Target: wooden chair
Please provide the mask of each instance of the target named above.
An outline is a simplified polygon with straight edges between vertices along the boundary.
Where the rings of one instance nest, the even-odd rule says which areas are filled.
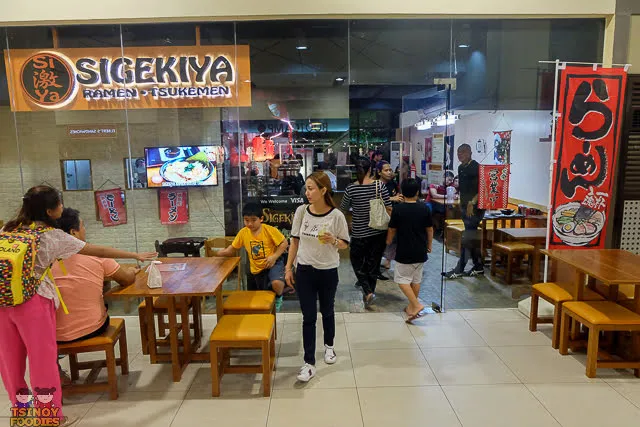
[[[270,396],[271,386],[271,374],[275,367],[275,317],[270,314],[252,314],[250,315],[226,315],[221,317],[210,337],[210,353],[212,384],[212,397],[220,397],[220,382],[224,373],[263,373],[263,393],[265,397]],[[259,365],[230,365],[230,349],[240,349],[242,348],[261,350],[263,362]]]
[[[612,301],[570,301],[563,304],[562,311],[560,343],[560,354],[568,355],[569,343],[569,323],[572,319],[582,324],[589,329],[587,349],[586,376],[590,378],[595,378],[597,368],[611,368],[615,369],[626,368],[634,369],[634,375],[640,379],[640,355],[634,355],[638,360],[598,360],[599,343],[600,333],[604,331],[628,331],[632,333],[635,345],[640,344],[640,314],[635,313]]]
[[[462,234],[465,228],[462,220],[445,220],[445,246],[447,252],[452,252],[458,256],[461,254]]]
[[[108,391],[111,400],[118,399],[118,392],[116,370],[116,366],[121,366],[121,375],[128,375],[129,371],[125,323],[124,319],[111,318],[108,329],[100,336],[76,342],[58,345],[58,354],[64,354],[69,355],[70,363],[70,372],[72,381],[79,380],[79,370],[91,370],[84,384],[71,384],[63,387],[63,391],[70,394],[99,392]],[[79,363],[77,355],[81,353],[96,352],[105,351],[105,360],[97,360]],[[94,383],[100,372],[106,366],[108,373],[108,383]],[[120,349],[120,358],[115,358],[115,345],[119,342]]]
[[[197,302],[201,298],[188,298],[185,304],[185,299],[181,298],[176,301],[176,312],[180,313],[181,321],[184,319],[189,322],[189,311],[191,311],[193,318],[193,323],[190,323],[190,327],[193,331],[195,339],[198,340],[202,338],[203,330],[201,322],[201,307]],[[168,301],[167,297],[158,297],[154,299],[153,308],[154,316],[157,317],[158,333],[159,337],[164,337],[169,327],[168,323],[165,319],[165,315],[168,315]],[[149,355],[148,340],[148,332],[145,312],[146,304],[143,300],[138,307],[141,340],[142,350],[144,355]],[[160,340],[156,342],[161,345],[164,343]],[[181,323],[177,326],[181,327]]]
[[[268,291],[236,291],[229,294],[223,304],[223,315],[228,314],[242,315],[243,314],[271,314],[276,318],[275,301],[275,293]],[[275,336],[277,340],[277,330]]]
[[[531,304],[529,329],[534,333],[537,329],[537,324],[553,323],[552,342],[552,346],[555,350],[559,348],[560,330],[560,325],[562,309],[562,304],[566,302],[574,299],[571,293],[571,285],[567,284],[550,282],[548,283],[540,283],[533,285],[531,293]],[[538,318],[538,311],[539,297],[554,305],[554,314],[552,318]],[[596,292],[587,288],[584,291],[584,300],[589,301],[601,301],[605,299]]]
[[[505,269],[505,279],[507,284],[511,285],[513,282],[513,270],[514,258],[520,259],[527,255],[531,260],[535,248],[531,245],[519,242],[510,241],[506,242],[494,243],[493,246],[491,258],[491,275],[496,277],[497,271],[497,263],[498,257],[503,257],[503,264],[506,264]]]

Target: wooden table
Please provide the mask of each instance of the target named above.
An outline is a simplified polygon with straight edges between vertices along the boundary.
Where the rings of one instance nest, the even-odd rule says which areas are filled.
[[[525,216],[521,214],[504,215],[504,214],[492,214],[486,213],[480,224],[481,232],[481,246],[483,261],[488,257],[488,229],[487,224],[492,223],[494,232],[498,227],[498,223],[500,223],[500,227],[505,228],[509,227],[514,228],[518,222],[521,228],[525,228]]]
[[[635,285],[634,303],[635,312],[640,313],[640,256],[627,251],[614,249],[598,249],[568,250],[542,250],[541,253],[556,261],[562,262],[574,268],[577,272],[574,282],[572,296],[578,301],[583,300],[584,288],[588,277],[599,281],[609,287],[609,299],[617,302],[619,285]]]
[[[199,342],[191,343],[188,316],[182,319],[183,347],[183,353],[179,353],[177,318],[175,298],[200,298],[208,296],[216,296],[216,311],[219,319],[222,314],[222,285],[241,262],[239,257],[221,257],[199,258],[191,257],[189,258],[160,258],[163,264],[186,263],[186,270],[173,272],[162,272],[163,288],[149,288],[146,283],[148,275],[143,270],[137,275],[135,283],[129,286],[115,288],[109,292],[110,296],[129,298],[144,297],[146,304],[145,314],[148,331],[150,362],[154,363],[168,361],[172,362],[174,383],[180,381],[183,372],[190,361],[209,361],[209,353],[197,353],[193,351]],[[156,342],[155,321],[153,311],[153,297],[168,297],[169,304],[168,309],[170,353],[157,353]],[[201,321],[200,301],[196,301],[197,313],[194,313],[194,321]]]
[[[539,282],[540,260],[540,249],[545,247],[546,243],[547,228],[500,228],[496,231],[512,240],[529,244],[534,246],[534,251],[532,263],[532,280],[534,284]]]

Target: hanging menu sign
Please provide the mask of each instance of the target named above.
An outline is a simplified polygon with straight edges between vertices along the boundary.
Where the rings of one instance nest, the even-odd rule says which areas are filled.
[[[187,224],[189,219],[188,198],[188,193],[187,189],[161,189],[159,192],[159,201],[160,219],[162,225],[172,225]]]
[[[125,48],[124,53],[121,48],[89,48],[41,50],[19,49],[5,50],[5,62],[7,70],[12,111],[74,110],[134,109],[157,108],[185,108],[251,106],[250,59],[248,45],[227,46],[174,46]]]
[[[560,86],[559,111],[552,181],[551,216],[552,216],[549,248],[558,249],[574,247],[601,249],[605,247],[607,224],[610,217],[611,205],[624,102],[627,73],[622,69],[594,69],[583,67],[567,67],[562,73]]]
[[[127,211],[126,211],[124,191],[119,188],[94,192],[96,203],[98,210],[98,216],[102,222],[104,227],[114,226],[127,224]]]

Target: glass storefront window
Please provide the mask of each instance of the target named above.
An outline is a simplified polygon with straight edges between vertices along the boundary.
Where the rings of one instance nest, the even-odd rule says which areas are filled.
[[[392,164],[398,183],[414,175],[422,180],[424,193],[445,184],[445,173],[458,174],[457,150],[463,143],[472,146],[473,158],[484,165],[506,160],[510,165],[510,207],[544,208],[548,203],[553,70],[539,60],[601,61],[605,22],[601,19],[455,19],[321,19],[229,22],[7,28],[3,30],[0,65],[0,138],[4,176],[0,221],[12,217],[22,195],[29,187],[44,183],[63,189],[66,206],[80,208],[86,221],[89,241],[134,250],[153,250],[156,243],[172,237],[233,237],[242,226],[242,205],[257,198],[263,205],[265,221],[288,233],[296,206],[305,203],[304,178],[315,170],[326,170],[334,182],[334,196],[337,204],[354,176],[354,159],[379,153]],[[58,58],[85,58],[78,71],[81,99],[59,108],[55,103],[68,95],[51,85],[46,105],[36,99],[17,102],[21,85],[10,85],[7,71],[16,68],[23,57],[45,50],[62,52]],[[160,187],[168,183],[167,164],[181,161],[202,163],[203,185],[182,186],[188,215],[180,224],[162,224]],[[442,304],[440,273],[456,265],[455,249],[443,243],[448,221],[461,214],[459,208],[445,210],[437,228],[438,251],[429,262],[429,289],[421,294],[426,301]],[[461,286],[447,282],[450,293],[448,307],[470,308],[482,301],[490,306],[515,306],[519,298],[500,282],[487,278],[481,285],[486,298],[465,294]],[[95,218],[95,191],[123,188],[129,220],[124,226],[106,227]],[[344,284],[355,280],[346,251],[340,273]],[[359,293],[344,291],[342,309],[351,311]],[[32,95],[45,84],[61,83],[36,76]],[[391,283],[381,287],[383,293],[398,291]],[[402,311],[400,304],[389,303],[384,309]],[[183,165],[188,175],[197,166]]]

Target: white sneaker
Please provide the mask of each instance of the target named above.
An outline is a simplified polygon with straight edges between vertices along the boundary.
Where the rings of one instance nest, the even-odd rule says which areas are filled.
[[[315,366],[307,363],[305,363],[300,370],[298,375],[297,377],[298,381],[304,382],[308,382],[311,379],[316,375],[316,370]]]
[[[331,365],[331,364],[335,364],[337,360],[337,357],[333,346],[329,346],[325,344],[325,348],[324,357],[325,363]]]

